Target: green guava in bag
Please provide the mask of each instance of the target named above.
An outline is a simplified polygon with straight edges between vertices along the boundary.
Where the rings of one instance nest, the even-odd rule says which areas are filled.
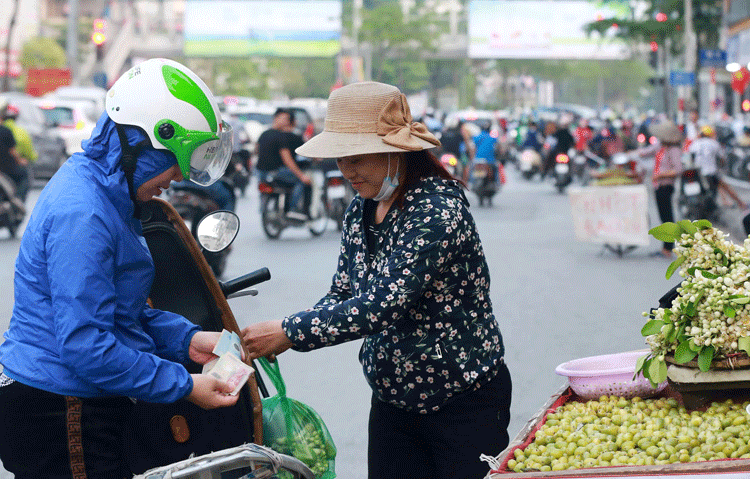
[[[322,418],[309,406],[286,396],[286,387],[279,368],[278,358],[272,364],[265,358],[260,358],[258,361],[276,390],[276,395],[262,399],[264,445],[280,453],[293,456],[307,465],[318,479],[335,479],[335,464],[336,448],[332,438]]]

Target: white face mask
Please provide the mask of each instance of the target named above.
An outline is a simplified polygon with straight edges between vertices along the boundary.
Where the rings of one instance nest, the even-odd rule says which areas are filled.
[[[398,168],[398,163],[396,166],[396,171],[392,179],[390,176],[390,152],[388,155],[388,171],[386,176],[383,181],[381,188],[377,196],[374,197],[373,200],[378,201],[387,200],[392,196],[399,184],[398,177],[399,177]]]

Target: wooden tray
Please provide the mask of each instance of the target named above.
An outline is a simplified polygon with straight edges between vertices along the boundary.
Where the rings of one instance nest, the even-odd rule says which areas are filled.
[[[719,360],[714,360],[711,364],[711,369],[723,370],[732,369],[739,369],[750,368],[750,357],[743,353]],[[679,365],[674,359],[673,355],[666,355],[664,360],[668,363],[686,367],[699,368],[698,362],[694,360]]]

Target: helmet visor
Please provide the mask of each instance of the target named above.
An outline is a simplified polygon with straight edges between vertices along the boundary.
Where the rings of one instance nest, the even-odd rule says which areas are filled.
[[[201,144],[194,149],[191,156],[190,161],[189,179],[198,184],[204,186],[209,186],[219,179],[224,173],[232,155],[233,133],[231,126],[223,121],[217,139],[210,140]]]

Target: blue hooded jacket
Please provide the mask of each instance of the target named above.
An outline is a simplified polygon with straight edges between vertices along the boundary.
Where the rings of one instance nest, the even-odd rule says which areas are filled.
[[[187,361],[190,341],[199,328],[180,315],[148,308],[146,302],[154,277],[154,266],[131,201],[125,176],[119,165],[121,150],[115,125],[105,113],[99,120],[90,138],[82,143],[83,152],[72,155],[44,188],[31,215],[22,240],[15,268],[15,303],[10,325],[0,349],[0,361],[6,375],[24,384],[58,394],[80,397],[127,396],[151,402],[174,402],[192,391],[192,379],[182,363]],[[174,155],[147,147],[138,158],[134,181],[135,188],[176,164]],[[147,137],[137,128],[127,128],[128,141],[132,146]]]

